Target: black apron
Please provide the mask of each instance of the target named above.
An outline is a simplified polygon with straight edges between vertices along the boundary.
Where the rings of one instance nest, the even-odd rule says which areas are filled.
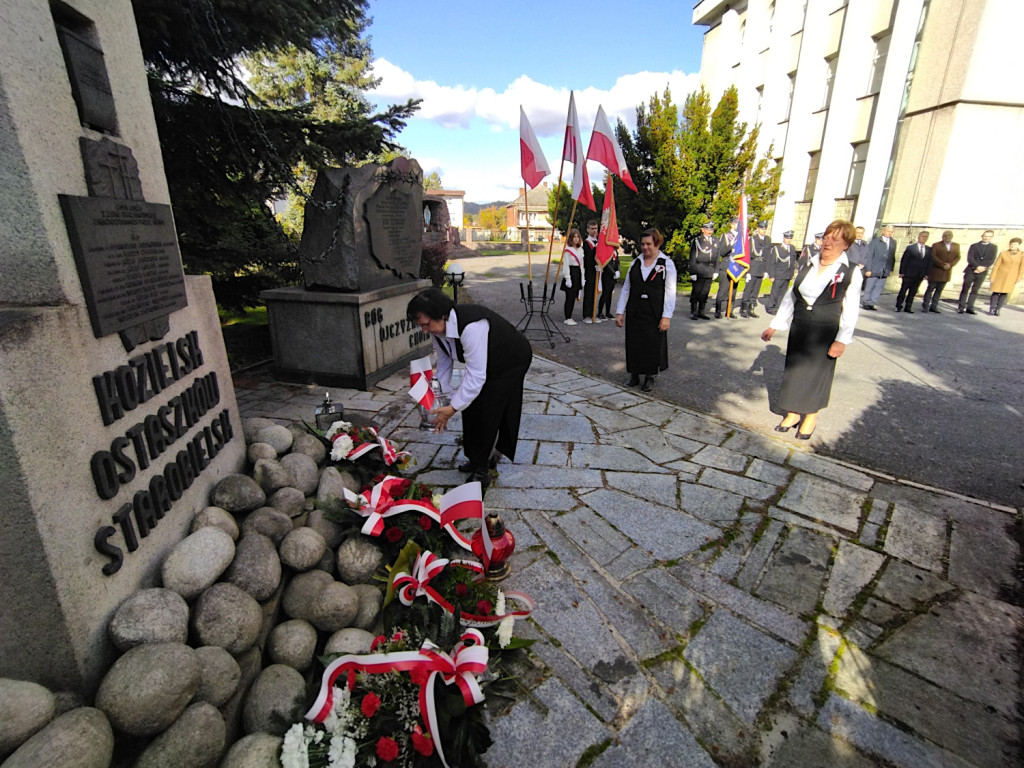
[[[625,313],[626,371],[635,375],[654,375],[668,368],[667,333],[658,330],[664,306],[667,273],[665,256],[659,256],[647,280],[643,280],[640,267],[643,258],[636,259],[631,266],[627,275],[629,283],[629,293]],[[656,270],[660,264],[661,271]]]
[[[532,349],[525,337],[506,320],[489,308],[477,305],[456,305],[455,310],[460,337],[468,324],[484,319],[488,320],[487,366],[485,383],[476,398],[462,411],[463,427],[463,451],[473,467],[485,468],[494,448],[511,460],[515,458],[522,408],[523,382],[532,360]],[[460,339],[454,339],[457,359],[465,363],[464,351]],[[445,344],[438,344],[440,350],[445,351]]]
[[[778,404],[782,411],[803,414],[816,413],[828,404],[837,360],[828,356],[828,350],[838,334],[843,302],[850,284],[853,266],[841,265],[833,282],[825,288],[810,308],[797,287],[813,265],[808,265],[801,269],[793,283],[794,315],[789,332],[784,374]]]

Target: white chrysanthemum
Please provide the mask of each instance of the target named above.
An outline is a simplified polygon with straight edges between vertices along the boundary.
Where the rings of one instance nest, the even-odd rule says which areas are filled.
[[[497,592],[495,607],[495,615],[500,616],[504,615],[506,611],[506,599],[503,591],[499,589]]]
[[[436,493],[432,495],[432,504],[435,509],[440,509],[441,504],[442,494]]]
[[[302,723],[295,723],[288,730],[284,736],[280,760],[283,768],[309,768],[307,744]]]
[[[330,456],[333,461],[340,461],[344,459],[353,448],[354,444],[351,438],[346,434],[342,434],[334,440]]]
[[[328,753],[328,765],[332,768],[354,768],[357,754],[357,744],[353,739],[348,737],[336,736],[332,741]]]
[[[327,439],[331,439],[340,432],[347,432],[352,428],[352,424],[344,421],[336,421],[338,422],[333,422],[330,428],[326,434]]]
[[[512,639],[515,619],[511,615],[499,622],[497,633],[500,648],[506,648]]]

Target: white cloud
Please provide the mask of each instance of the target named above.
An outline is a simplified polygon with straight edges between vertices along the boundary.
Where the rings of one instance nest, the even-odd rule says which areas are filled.
[[[410,74],[383,58],[374,61],[374,73],[382,81],[371,95],[380,101],[395,102],[415,97],[423,100],[416,117],[447,127],[467,128],[475,116],[496,129],[518,129],[520,104],[526,112],[535,131],[540,137],[561,136],[564,129],[569,93],[567,88],[557,88],[538,82],[524,75],[517,78],[500,93],[491,88],[482,89],[442,85],[430,80],[417,80]],[[631,129],[635,127],[635,111],[638,104],[647,102],[651,95],[662,92],[670,86],[675,103],[680,104],[687,94],[699,87],[699,75],[675,72],[639,72],[620,76],[610,89],[587,88],[576,93],[577,108],[584,132],[592,124],[599,105],[603,105],[611,121],[621,118]]]

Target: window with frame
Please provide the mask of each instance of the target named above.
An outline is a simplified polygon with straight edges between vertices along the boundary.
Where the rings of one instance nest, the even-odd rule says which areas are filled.
[[[821,151],[810,153],[808,173],[803,200],[811,200],[813,196],[819,169],[821,157]]]
[[[875,46],[870,73],[868,79],[867,94],[879,93],[880,89],[892,35],[888,34],[875,40]]]
[[[827,109],[830,105],[833,92],[838,60],[838,56],[834,56],[826,61],[826,65],[824,89],[821,107],[821,109]]]
[[[868,151],[869,144],[865,142],[853,146],[852,157],[848,176],[845,197],[855,197],[859,195],[864,173]]]

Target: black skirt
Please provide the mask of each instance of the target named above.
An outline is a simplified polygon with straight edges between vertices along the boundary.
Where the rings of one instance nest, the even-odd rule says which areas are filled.
[[[806,307],[798,301],[789,333],[784,373],[778,404],[782,411],[803,414],[815,413],[828,405],[837,360],[828,356],[828,350],[836,338],[839,328],[838,317],[832,312],[815,311]]]
[[[667,333],[657,329],[661,319],[662,302],[643,301],[631,302],[625,313],[625,337],[626,369],[628,373],[638,375],[653,375],[668,369],[668,356]]]

